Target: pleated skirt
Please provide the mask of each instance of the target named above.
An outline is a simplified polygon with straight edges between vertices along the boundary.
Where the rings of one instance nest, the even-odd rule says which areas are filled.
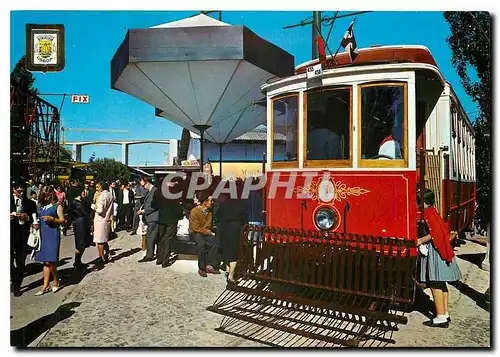
[[[425,257],[421,256],[420,282],[430,282],[434,281],[439,282],[451,282],[461,280],[462,276],[455,257],[453,257],[452,262],[449,263],[442,259],[432,243],[428,243],[428,255]]]

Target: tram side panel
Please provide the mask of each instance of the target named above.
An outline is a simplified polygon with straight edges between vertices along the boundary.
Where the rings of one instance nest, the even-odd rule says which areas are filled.
[[[475,182],[460,182],[453,180],[448,180],[450,181],[443,180],[443,191],[445,191],[444,187],[448,184],[448,191],[450,194],[445,198],[443,194],[443,199],[447,199],[448,207],[448,211],[444,214],[448,213],[448,222],[450,230],[461,233],[471,226],[475,213],[476,191],[476,186]]]
[[[464,232],[472,224],[475,213],[476,189],[474,170],[475,165],[473,152],[474,148],[473,134],[470,125],[460,124],[460,120],[466,121],[465,115],[459,115],[457,101],[452,94],[451,89],[448,84],[437,106],[439,114],[437,119],[438,129],[441,133],[440,138],[441,138],[440,147],[448,146],[449,159],[448,167],[445,167],[446,161],[441,159],[442,167],[442,188],[441,195],[443,203],[441,209],[442,215],[448,222],[450,230],[460,233]],[[462,140],[467,140],[467,146],[464,150],[464,145],[459,143],[458,137]]]
[[[301,230],[318,230],[315,224],[314,217],[317,210],[323,207],[331,207],[337,216],[337,220],[332,231],[377,236],[395,237],[407,239],[416,239],[416,219],[417,213],[416,192],[416,171],[370,171],[340,172],[330,171],[330,177],[335,189],[334,198],[329,202],[322,202],[317,191],[324,174],[318,173],[307,190],[310,197],[306,199],[297,198],[297,194],[303,192],[305,184],[305,178],[299,173],[296,178],[291,198],[285,198],[287,187],[278,187],[273,199],[271,190],[273,172],[267,172],[267,196],[266,221],[269,226]],[[279,172],[279,182],[289,182],[291,172]]]

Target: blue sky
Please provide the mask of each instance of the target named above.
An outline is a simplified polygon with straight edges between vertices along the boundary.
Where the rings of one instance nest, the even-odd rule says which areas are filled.
[[[164,119],[155,117],[154,108],[126,94],[110,89],[110,61],[125,35],[128,29],[148,27],[184,18],[198,13],[192,11],[14,11],[11,14],[11,42],[10,67],[11,71],[25,51],[25,24],[61,23],[65,25],[66,35],[66,67],[61,73],[35,74],[37,87],[41,93],[70,93],[90,95],[90,104],[71,104],[67,97],[62,110],[62,117],[66,126],[70,128],[99,128],[126,129],[128,133],[67,133],[66,140],[127,139],[179,139],[182,128]],[[445,39],[451,34],[442,12],[423,12],[375,12],[358,15],[354,29],[357,43],[359,48],[377,45],[415,44],[428,47],[445,77],[453,87],[473,121],[477,107],[465,93],[455,70],[451,64],[451,52]],[[262,37],[294,55],[296,65],[311,59],[311,26],[283,30],[284,26],[297,23],[311,16],[312,12],[296,11],[279,12],[265,11],[223,11],[221,20],[233,25],[244,25]],[[167,147],[156,143],[130,146],[129,164],[161,164]],[[121,146],[106,145],[83,147],[82,160],[87,161],[94,151],[98,157],[121,158]],[[329,46],[334,52],[351,20],[351,18],[338,19],[330,36]],[[51,97],[44,98],[59,108],[62,97]],[[325,36],[329,28],[323,26]],[[330,17],[334,12],[323,12]]]

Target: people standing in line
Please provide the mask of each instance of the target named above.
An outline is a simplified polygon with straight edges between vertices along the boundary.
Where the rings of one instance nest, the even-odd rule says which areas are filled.
[[[61,286],[58,276],[56,264],[59,258],[60,238],[60,233],[59,226],[65,223],[64,211],[63,206],[59,204],[56,194],[53,190],[46,190],[40,197],[39,223],[33,225],[36,229],[40,229],[40,239],[41,243],[39,251],[35,253],[35,261],[43,262],[43,288],[34,295],[42,295],[50,291],[57,292]],[[51,290],[50,286],[50,277],[52,273],[53,279],[53,285]]]
[[[147,226],[144,220],[142,213],[141,215],[138,215],[139,219],[138,227],[136,233],[137,234],[141,235],[141,250],[143,254],[141,258],[142,258],[146,257],[147,251]],[[140,208],[139,206],[139,210],[143,210],[143,206],[142,205]]]
[[[87,200],[90,207],[94,201],[95,191],[96,193],[95,185],[93,180],[91,180],[88,186],[88,191]],[[94,210],[90,209],[90,234],[93,235],[93,224],[95,212]]]
[[[223,259],[224,263],[229,266],[228,277],[227,279],[228,283],[235,283],[235,279],[234,275],[237,262],[238,248],[238,244],[241,238],[242,229],[248,222],[248,213],[244,201],[238,197],[237,199],[231,199],[229,194],[223,194],[219,197],[218,204],[218,208],[216,212],[217,224],[217,235],[219,239]]]
[[[111,194],[108,190],[109,186],[105,183],[100,183],[95,187],[98,191],[97,200],[95,206],[94,229],[93,240],[98,246],[99,260],[99,264],[103,264],[112,260],[112,259],[109,253],[109,248],[108,241],[110,229],[111,219],[113,212],[113,206],[114,202]]]
[[[80,194],[79,189],[80,189],[78,180],[72,180],[71,179],[70,184],[67,189],[66,200],[68,202],[68,206],[74,200],[76,196]],[[67,219],[63,229],[63,234],[66,235],[67,233],[68,228],[71,227],[72,223],[71,219]]]
[[[92,199],[91,209],[95,212],[97,206],[96,205],[99,198],[100,194],[102,191],[102,187],[100,183],[96,183],[98,184],[95,187],[95,192]]]
[[[10,255],[11,265],[10,269],[11,283],[11,290],[16,297],[21,295],[20,290],[24,275],[25,260],[29,249],[27,243],[31,225],[36,217],[36,207],[33,201],[24,197],[25,189],[25,183],[13,184],[13,193],[11,197],[10,218]]]
[[[203,277],[207,277],[207,273],[220,274],[220,271],[213,267],[218,267],[220,263],[217,256],[217,244],[215,235],[212,231],[212,213],[209,211],[212,204],[212,198],[205,192],[200,192],[197,199],[200,204],[192,209],[189,216],[189,231],[193,239],[197,243],[198,263],[198,274]]]
[[[148,177],[144,176],[140,180],[140,184],[147,192],[144,201],[144,208],[138,211],[138,214],[143,214],[143,219],[147,225],[147,255],[138,262],[148,262],[154,260],[154,253],[157,242],[158,232],[159,227],[158,224],[159,219],[158,200],[158,189],[150,182]]]
[[[143,204],[145,195],[146,193],[145,189],[137,182],[135,183],[134,192],[134,197],[133,218],[132,230],[131,235],[132,235],[136,234],[139,226],[140,221],[138,212]]]
[[[82,257],[86,248],[90,245],[90,206],[88,203],[89,199],[85,193],[89,191],[83,188],[78,196],[74,199],[69,208],[70,214],[72,218],[75,244],[75,257],[73,266],[77,269],[85,269],[87,265],[82,262]]]
[[[27,193],[27,197],[31,198],[33,193],[35,193],[37,196],[38,198],[39,190],[38,186],[34,183],[33,179],[29,179],[28,182],[26,193]]]
[[[42,192],[44,185],[41,183],[38,184],[37,196],[37,200],[41,199],[40,198],[40,195]]]
[[[83,186],[85,197],[91,197],[90,194],[90,190],[89,183],[86,181],[84,184],[84,188]]]
[[[31,197],[28,196],[35,204],[38,210],[39,207],[38,196],[38,194],[36,192],[32,191],[31,192]]]
[[[62,187],[61,185],[57,185],[55,191],[55,193],[57,197],[57,203],[62,206],[64,207],[64,202],[66,198],[66,194],[65,193],[62,189]]]
[[[113,210],[111,218],[111,232],[114,232],[113,233],[117,230],[117,226],[118,206],[116,190],[116,183],[117,182],[113,181],[109,184],[109,193],[110,193],[113,200]]]
[[[183,217],[183,211],[181,206],[178,201],[165,198],[163,195],[159,195],[160,202],[159,213],[158,252],[157,250],[156,264],[160,265],[164,268],[168,267],[170,258],[172,240],[176,237],[178,221]]]
[[[130,231],[132,228],[132,219],[133,211],[132,213],[134,203],[133,198],[133,193],[128,183],[122,186],[124,187],[120,191],[118,195],[118,200],[119,206],[118,211],[119,215],[118,228],[120,230],[125,230]]]
[[[435,196],[432,190],[426,189],[424,192],[424,217],[428,234],[419,238],[417,243],[419,246],[425,245],[427,249],[418,248],[425,253],[421,260],[420,281],[427,283],[431,290],[436,308],[436,317],[432,320],[424,322],[424,326],[435,327],[447,328],[451,320],[448,309],[449,292],[446,283],[460,280],[462,277],[460,270],[456,261],[454,252],[450,242],[450,233],[449,228],[435,207]],[[420,205],[420,194],[417,194],[417,201]]]
[[[111,195],[113,200],[116,201],[117,192],[116,185],[116,181],[112,181],[109,185],[109,192]]]

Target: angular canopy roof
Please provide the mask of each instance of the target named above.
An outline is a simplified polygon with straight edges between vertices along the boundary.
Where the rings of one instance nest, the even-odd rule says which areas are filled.
[[[282,77],[294,75],[294,57],[282,49],[259,37],[244,26],[232,26],[201,14],[190,18],[157,26],[147,29],[129,30],[123,42],[113,57],[111,64],[111,87],[129,94],[156,107],[158,114],[191,131],[199,132],[194,125],[209,125],[207,139],[217,142],[227,142],[265,122],[265,106],[254,104],[262,99],[260,86],[273,77]]]

